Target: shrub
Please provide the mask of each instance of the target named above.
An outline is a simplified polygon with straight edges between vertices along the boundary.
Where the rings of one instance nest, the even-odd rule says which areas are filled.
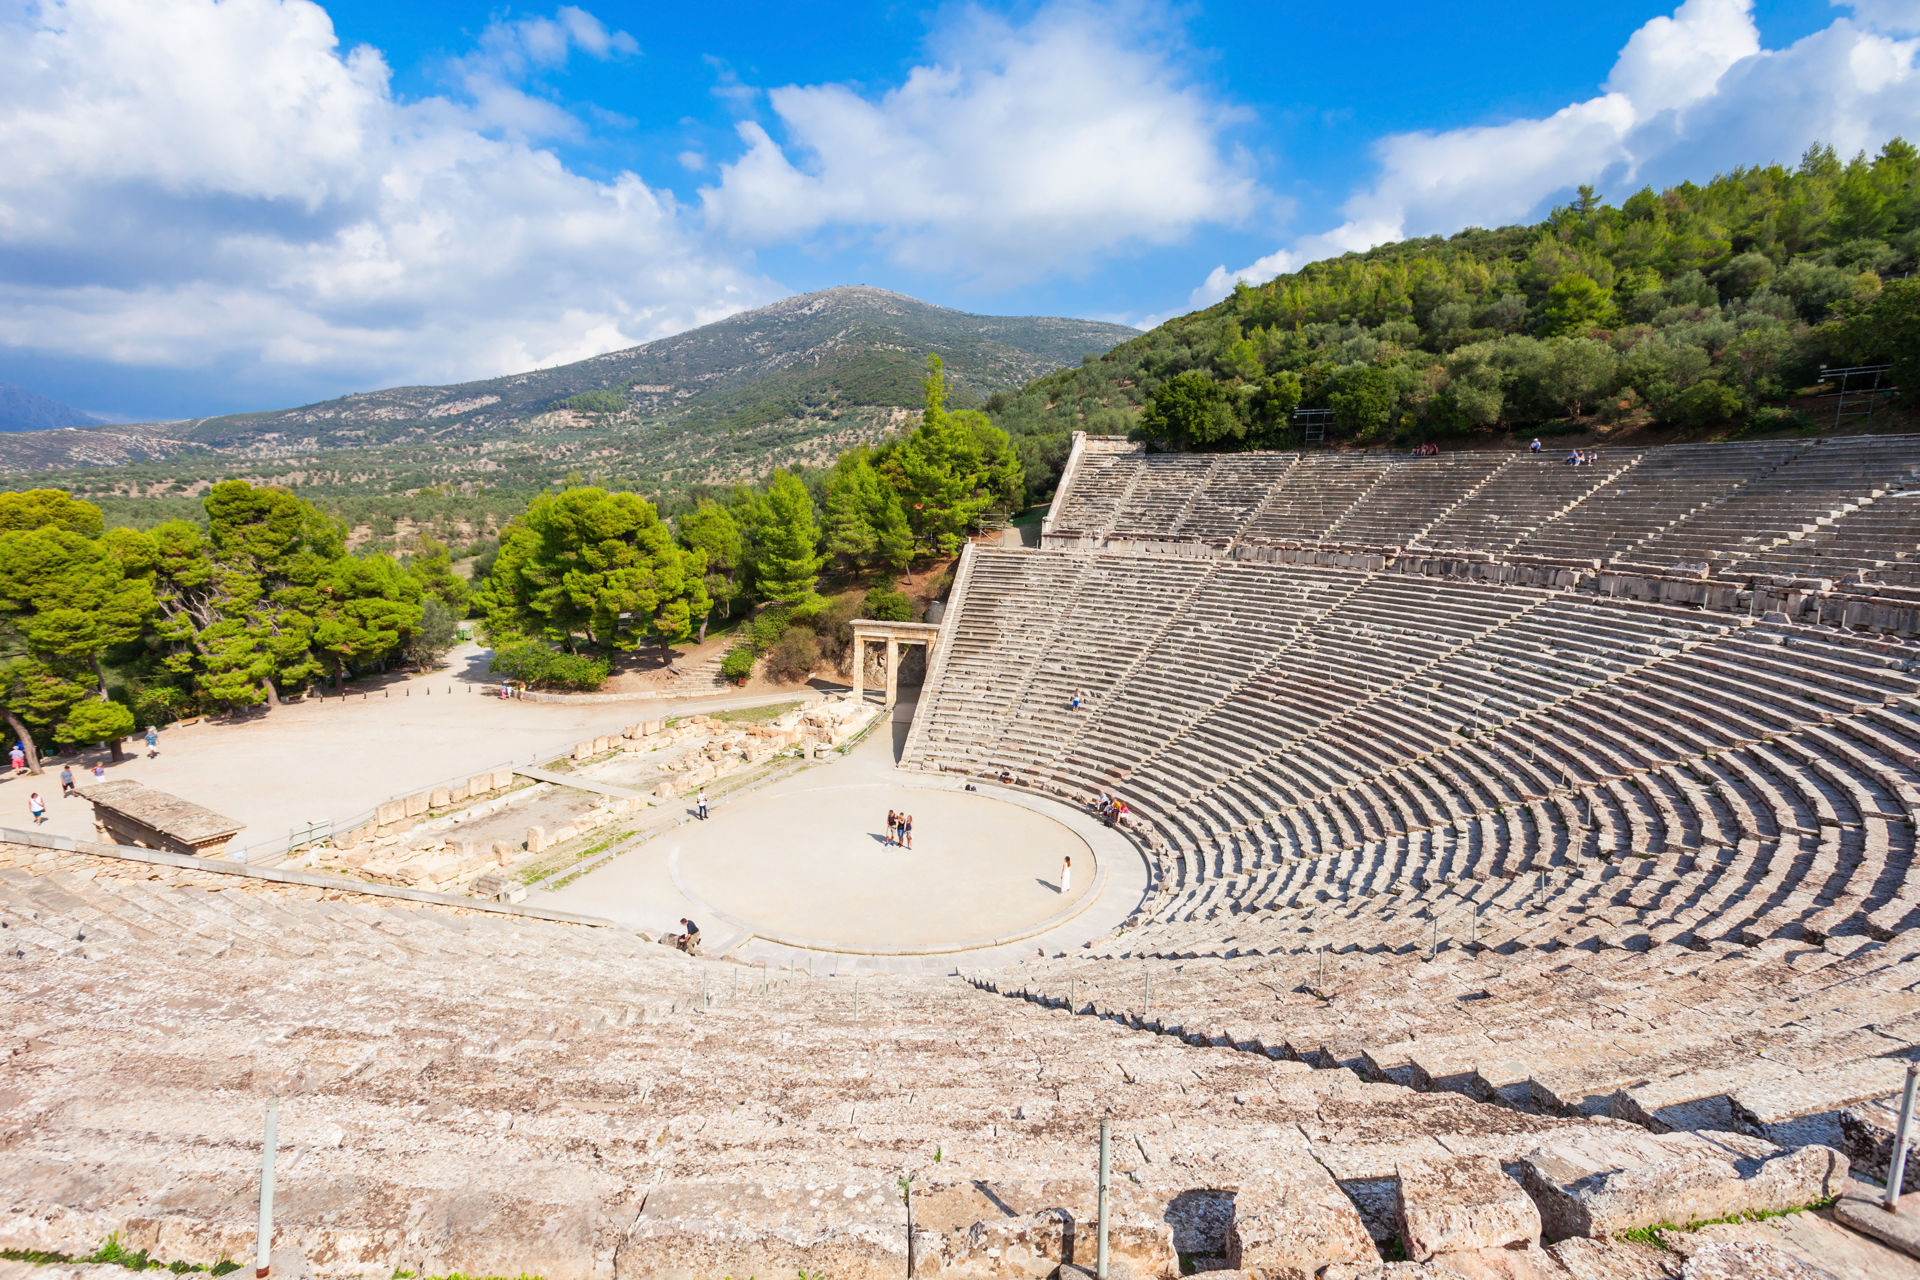
[[[768,607],[755,615],[747,627],[749,641],[756,654],[764,654],[770,651],[786,632],[790,624],[790,615],[786,609],[778,607]]]
[[[531,687],[585,691],[597,690],[609,676],[609,663],[601,658],[563,654],[539,642],[526,641],[505,646],[495,652],[490,663],[490,670],[521,681]]]
[[[1688,425],[1703,425],[1727,421],[1739,415],[1744,409],[1744,402],[1736,390],[1711,380],[1703,380],[1681,392],[1674,406],[1673,415],[1679,422]]]
[[[795,683],[806,679],[820,658],[817,642],[811,631],[795,628],[787,631],[775,645],[766,660],[765,671],[769,678],[785,683]]]
[[[905,594],[898,591],[875,587],[867,593],[863,605],[863,615],[874,620],[894,622],[911,621],[912,611],[911,601]]]
[[[729,650],[724,657],[721,666],[722,676],[737,683],[742,683],[751,678],[756,659],[755,653],[749,644],[738,644]]]

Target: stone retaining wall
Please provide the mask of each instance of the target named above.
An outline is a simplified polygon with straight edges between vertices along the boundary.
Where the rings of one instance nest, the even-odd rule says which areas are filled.
[[[264,867],[84,841],[63,841],[68,847],[32,841],[31,834],[0,831],[0,869],[16,868],[36,876],[59,872],[119,880],[157,881],[176,887],[275,895],[313,901],[319,900],[434,909],[461,915],[484,914],[516,915],[595,927],[611,925],[603,919],[544,909],[493,903],[397,887],[387,887],[309,872]]]

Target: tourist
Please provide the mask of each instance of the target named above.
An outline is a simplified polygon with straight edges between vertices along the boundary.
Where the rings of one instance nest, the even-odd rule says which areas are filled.
[[[683,933],[675,937],[674,946],[689,955],[699,955],[700,929],[691,919],[683,918],[679,921],[683,928]]]
[[[29,797],[29,810],[35,825],[42,825],[45,821],[45,806],[38,793],[34,792]]]
[[[1072,868],[1070,855],[1063,858],[1063,863],[1060,874],[1059,894],[1063,896],[1070,892]]]
[[[1543,447],[1541,439],[1536,437],[1531,440],[1530,449],[1531,453],[1537,455],[1541,453]]]
[[[158,731],[156,726],[150,725],[146,728],[145,737],[148,758],[151,759],[157,756]]]
[[[1565,465],[1574,466],[1580,465],[1580,452],[1576,449],[1571,451],[1564,461]]]
[[[72,771],[70,765],[63,765],[59,776],[62,788],[62,798],[74,796],[76,790]]]
[[[10,753],[10,761],[13,772],[17,775],[26,772],[27,768],[26,757],[22,745],[17,741],[12,747]]]
[[[105,773],[104,762],[97,760],[93,766],[91,772],[93,777],[96,781],[104,779]]]
[[[912,839],[913,821],[911,815],[902,813],[900,821],[902,843],[906,849],[912,850]]]
[[[896,843],[896,834],[899,823],[897,812],[890,809],[888,813],[886,822],[887,830],[886,844],[890,847]]]
[[[697,794],[697,815],[700,820],[704,821],[708,819],[708,802],[703,786]]]
[[[1080,709],[1082,702],[1082,692],[1076,689],[1073,693],[1070,700],[1070,709],[1076,711]]]

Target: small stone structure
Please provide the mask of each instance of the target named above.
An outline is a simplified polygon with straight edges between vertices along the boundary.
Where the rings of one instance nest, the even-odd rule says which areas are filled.
[[[93,804],[96,833],[103,842],[202,856],[219,857],[244,824],[177,796],[128,780],[117,780],[79,789],[79,794]]]
[[[853,635],[853,696],[856,701],[864,697],[864,667],[866,642],[885,642],[887,679],[885,705],[892,706],[897,700],[900,645],[921,644],[933,648],[941,629],[939,625],[931,623],[893,622],[860,619],[850,623]]]

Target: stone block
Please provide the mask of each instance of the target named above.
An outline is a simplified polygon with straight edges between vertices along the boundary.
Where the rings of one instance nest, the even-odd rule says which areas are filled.
[[[593,745],[595,755],[601,754],[609,750],[611,745],[612,739],[605,736],[594,739]]]
[[[575,744],[572,751],[572,758],[577,761],[583,761],[595,754],[592,741],[586,741]]]
[[[543,851],[550,845],[545,829],[538,826],[533,826],[528,828],[525,844],[526,850],[531,853],[538,853]]]
[[[1377,1261],[1378,1254],[1354,1204],[1325,1169],[1309,1157],[1273,1161],[1273,1166],[1241,1179],[1233,1197],[1233,1220],[1228,1239],[1227,1265],[1259,1276],[1316,1275],[1332,1263]]]
[[[1396,1214],[1408,1258],[1423,1263],[1438,1254],[1538,1244],[1541,1233],[1541,1214],[1525,1190],[1490,1157],[1474,1156],[1445,1161],[1411,1162],[1400,1166]]]
[[[660,734],[665,728],[665,718],[648,719],[641,723],[640,729],[643,736],[652,736]]]
[[[375,812],[375,824],[380,827],[387,827],[402,820],[406,816],[406,801],[396,800],[378,806]]]
[[[514,774],[511,768],[505,768],[492,771],[490,790],[502,790],[512,786]]]
[[[432,809],[441,809],[447,807],[451,802],[451,793],[449,788],[443,786],[434,788],[429,792],[428,807]]]
[[[491,851],[495,858],[504,866],[518,851],[511,842],[504,840],[494,840],[491,846]]]
[[[424,791],[406,797],[404,801],[406,815],[410,817],[417,817],[426,813],[430,806],[430,794]]]
[[[1688,1133],[1657,1134],[1598,1126],[1557,1136],[1520,1161],[1521,1183],[1539,1208],[1544,1238],[1555,1241],[1578,1235],[1597,1238],[1664,1222],[1679,1223],[1796,1207],[1835,1194],[1846,1181],[1847,1158],[1818,1144],[1786,1152],[1758,1139],[1717,1132],[1710,1137]]]
[[[478,774],[469,778],[465,784],[469,797],[477,797],[485,795],[494,789],[493,778],[491,774]]]
[[[652,790],[652,795],[656,800],[663,801],[672,799],[677,794],[675,784],[670,782],[661,782]]]
[[[449,794],[449,803],[458,804],[466,801],[469,797],[469,785],[464,781],[452,785],[448,788]]]

